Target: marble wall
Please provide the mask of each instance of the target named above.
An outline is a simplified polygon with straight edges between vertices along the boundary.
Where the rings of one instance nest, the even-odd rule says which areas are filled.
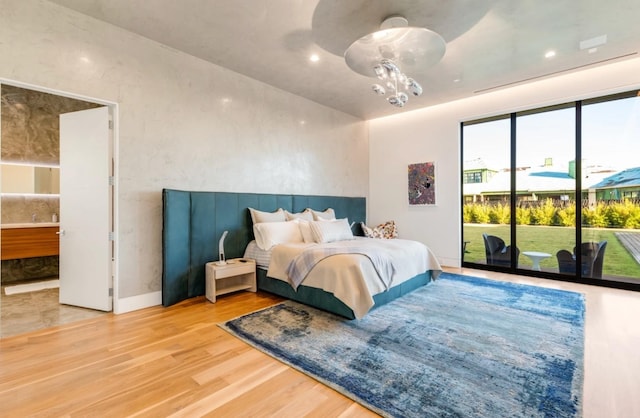
[[[59,165],[59,114],[99,107],[99,105],[70,98],[3,84],[0,88],[0,121],[1,125],[0,152],[0,161],[7,162],[28,163],[46,165]]]
[[[367,196],[369,167],[367,122],[276,88],[43,0],[0,0],[0,78],[115,103],[116,137],[116,312],[119,300],[136,298],[159,302],[162,272],[162,188],[211,191]]]
[[[53,195],[25,196],[19,195],[4,195],[1,200],[1,204],[0,208],[2,224],[21,223],[26,223],[31,222],[35,219],[36,222],[52,222],[52,214],[59,215],[59,195]]]
[[[2,260],[0,272],[2,285],[4,285],[34,280],[35,281],[51,278],[57,278],[59,274],[59,256],[49,256],[47,257],[35,257],[23,259],[7,260]]]

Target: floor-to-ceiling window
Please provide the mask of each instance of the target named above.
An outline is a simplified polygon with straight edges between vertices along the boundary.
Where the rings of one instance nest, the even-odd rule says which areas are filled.
[[[581,252],[584,256],[581,264],[584,273],[619,281],[640,282],[640,97],[634,92],[585,101],[582,104],[582,130],[581,141],[583,190],[581,206],[582,212],[581,229],[583,248]],[[597,258],[595,264],[590,261],[595,255]]]
[[[504,115],[488,119],[464,122],[461,127],[462,147],[462,259],[465,266],[510,271],[549,278],[557,278],[640,288],[640,98],[636,91],[627,93]]]
[[[510,120],[508,116],[475,124],[470,123],[463,128],[466,148],[463,176],[463,214],[465,228],[463,250],[464,259],[475,263],[490,264],[506,267],[511,266],[511,253],[506,250],[509,244],[511,234],[509,193],[510,177]],[[485,252],[485,243],[496,251]]]
[[[574,105],[549,108],[530,112],[517,113],[515,121],[515,137],[516,141],[515,154],[516,228],[517,245],[521,251],[521,255],[518,266],[523,269],[538,271],[552,271],[557,265],[556,253],[562,249],[572,249],[575,245],[575,213],[570,209],[575,201],[575,158],[576,110]]]

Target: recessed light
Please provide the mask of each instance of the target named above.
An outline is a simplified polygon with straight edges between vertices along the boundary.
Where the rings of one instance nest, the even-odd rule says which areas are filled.
[[[550,50],[546,52],[544,56],[549,59],[555,57],[556,53],[554,50]]]
[[[318,62],[320,58],[319,57],[317,54],[312,54],[309,59],[310,59],[311,62]]]
[[[595,47],[601,46],[607,43],[607,35],[605,34],[603,35],[598,36],[586,40],[580,41],[579,46],[581,50],[588,50]]]
[[[453,80],[454,83],[458,83],[462,80],[459,78],[457,78]]]

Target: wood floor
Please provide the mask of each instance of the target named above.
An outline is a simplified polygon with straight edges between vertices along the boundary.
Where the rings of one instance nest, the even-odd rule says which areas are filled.
[[[156,307],[121,315],[108,315],[0,340],[0,417],[50,416],[85,416],[100,417],[141,416],[148,417],[183,416],[215,416],[219,417],[268,416],[368,417],[374,414],[329,388],[248,346],[219,328],[216,323],[277,303],[279,299],[263,293],[242,292],[219,298],[215,305],[202,298],[196,298],[169,308]],[[585,355],[584,417],[639,417],[640,411],[640,293],[477,271],[467,270],[461,272],[485,277],[584,292],[587,297],[587,311]]]

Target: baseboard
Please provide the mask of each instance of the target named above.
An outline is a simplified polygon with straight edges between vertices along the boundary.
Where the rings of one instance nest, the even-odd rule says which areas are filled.
[[[137,310],[160,305],[162,304],[162,292],[160,291],[155,292],[124,298],[118,299],[114,307],[114,314],[120,314]]]
[[[442,266],[453,267],[461,267],[461,260],[458,258],[439,257],[438,260]]]

